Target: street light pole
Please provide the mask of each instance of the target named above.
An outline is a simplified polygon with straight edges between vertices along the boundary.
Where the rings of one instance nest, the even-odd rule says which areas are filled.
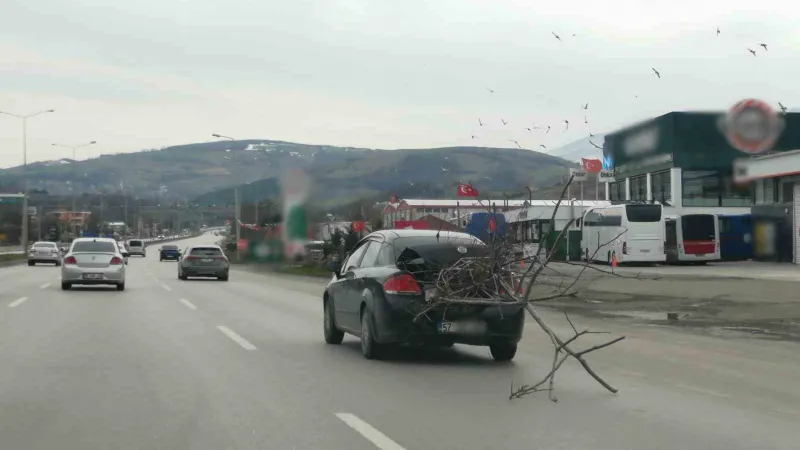
[[[90,142],[83,144],[75,146],[53,143],[52,146],[61,147],[71,149],[72,155],[73,172],[72,189],[72,214],[76,213],[76,193],[77,171],[76,150],[83,147],[96,144],[96,141],[90,141]],[[73,233],[77,234],[74,225],[73,227]]]
[[[23,180],[24,188],[22,219],[22,248],[23,252],[27,252],[29,237],[28,194],[27,157],[27,119],[43,114],[53,112],[55,110],[51,109],[24,116],[2,111],[0,113],[18,118],[22,121],[23,147]]]
[[[234,213],[235,217],[234,221],[237,249],[236,255],[237,261],[241,261],[241,254],[242,252],[238,250],[238,244],[241,239],[241,234],[240,217],[241,213],[240,206],[240,194],[238,186],[234,188]],[[218,138],[227,139],[233,142],[236,140],[232,137],[222,135],[214,133],[212,136]]]

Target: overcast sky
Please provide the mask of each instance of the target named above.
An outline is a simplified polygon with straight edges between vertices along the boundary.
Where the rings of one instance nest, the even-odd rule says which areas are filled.
[[[75,145],[96,139],[98,145],[79,150],[78,158],[211,140],[211,134],[369,148],[409,148],[466,145],[511,146],[510,138],[531,149],[556,146],[674,110],[701,109],[724,110],[745,96],[800,107],[797,78],[800,73],[800,5],[789,1],[575,0],[569,2],[524,0],[138,0],[126,2],[107,0],[0,0],[0,110],[25,115],[50,108],[57,111],[28,120],[28,161],[71,156],[51,143]],[[0,167],[22,163],[21,123],[12,117],[0,116]],[[551,132],[524,130],[534,126],[552,126]]]

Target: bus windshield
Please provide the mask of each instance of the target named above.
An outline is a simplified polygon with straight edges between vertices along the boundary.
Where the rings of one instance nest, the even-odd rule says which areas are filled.
[[[681,222],[683,238],[685,240],[693,240],[697,241],[702,240],[711,240],[715,239],[715,217],[712,215],[701,214],[699,215],[686,215],[681,217]]]
[[[628,222],[657,222],[661,221],[662,209],[661,205],[626,205],[626,213]]]

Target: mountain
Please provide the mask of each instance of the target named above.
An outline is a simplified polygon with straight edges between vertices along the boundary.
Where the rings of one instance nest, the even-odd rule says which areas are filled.
[[[519,197],[527,194],[526,185],[533,188],[551,185],[562,180],[571,164],[563,159],[528,150],[506,148],[453,147],[447,148],[381,151],[360,153],[357,164],[350,161],[312,167],[307,171],[314,184],[311,195],[314,203],[331,206],[344,204],[359,198],[388,198],[390,192],[402,198],[456,198],[456,186],[460,181],[470,182],[481,194],[501,198],[503,193]],[[276,195],[279,191],[279,181],[275,176],[240,186],[240,198],[247,203],[264,196]],[[227,188],[196,197],[191,202],[199,204],[229,204],[234,198],[233,188]]]
[[[593,137],[588,137],[578,140],[566,145],[547,152],[548,155],[554,156],[565,159],[571,162],[580,162],[581,158],[594,159],[602,159],[603,154],[601,149],[596,148],[592,143],[602,147],[604,140],[604,135],[598,134]]]
[[[551,185],[560,180],[570,165],[567,161],[550,155],[522,149],[470,147],[382,150],[302,144],[269,140],[247,140],[198,143],[130,153],[102,156],[83,161],[66,159],[28,164],[27,171],[30,189],[45,190],[52,194],[68,194],[74,181],[79,193],[132,193],[140,197],[158,197],[164,201],[182,201],[186,198],[203,205],[233,203],[233,186],[241,186],[242,201],[252,201],[279,195],[279,175],[293,169],[305,170],[314,182],[313,198],[316,203],[339,204],[371,196],[387,196],[390,191],[402,197],[454,197],[458,181],[470,181],[481,193],[505,192],[509,195],[526,191],[526,185],[532,188]],[[0,169],[0,191],[22,187],[22,168]]]

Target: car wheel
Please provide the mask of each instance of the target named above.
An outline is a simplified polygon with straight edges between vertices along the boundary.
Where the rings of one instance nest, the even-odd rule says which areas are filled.
[[[218,277],[218,280],[221,281],[227,281],[229,280],[229,276],[227,275],[223,276]]]
[[[57,267],[61,266],[61,262],[57,262],[59,261],[55,262],[55,266]]]
[[[504,343],[500,344],[490,344],[490,352],[494,360],[500,362],[511,361],[514,357],[516,353],[517,349],[517,343]]]
[[[187,276],[185,275],[181,272],[179,272],[178,275],[178,279],[181,280],[187,280]]]
[[[28,264],[28,266],[34,266],[35,264],[35,262],[34,261],[30,261],[29,259]]]
[[[336,345],[341,344],[345,333],[337,328],[334,322],[333,312],[329,300],[324,300],[324,316],[323,320],[324,332],[324,336],[326,343]]]
[[[66,282],[62,282],[61,285],[61,289],[64,290],[69,290],[71,288],[71,284]]]
[[[375,341],[373,334],[373,327],[371,315],[365,308],[361,315],[361,348],[363,356],[367,359],[379,359],[382,355],[383,346]]]
[[[163,262],[163,258],[159,258],[159,262]]]
[[[116,284],[116,289],[119,291],[124,291],[125,289],[125,284],[124,282],[117,285]]]

